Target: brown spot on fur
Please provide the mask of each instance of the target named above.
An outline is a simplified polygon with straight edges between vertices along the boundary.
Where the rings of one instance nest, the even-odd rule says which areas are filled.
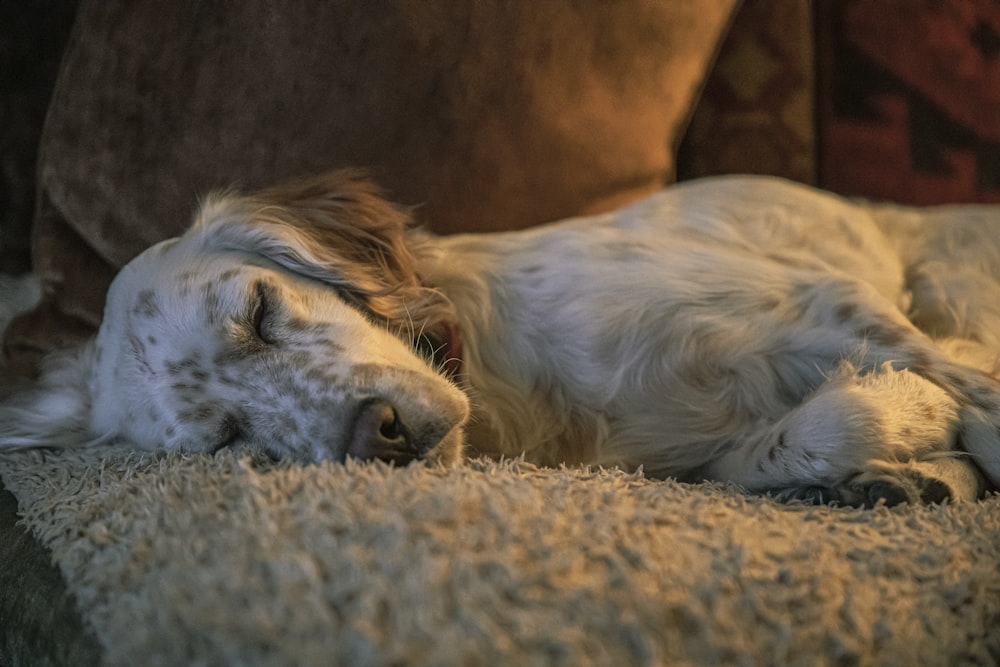
[[[179,292],[182,297],[186,297],[190,296],[198,280],[200,280],[202,276],[196,271],[186,271],[179,274],[178,279],[180,286]]]
[[[310,330],[314,326],[309,321],[298,317],[292,317],[285,320],[285,325],[288,330],[295,333],[304,333]]]
[[[967,383],[965,379],[951,372],[946,372],[944,375],[945,380],[953,387],[966,392],[967,387]]]
[[[774,298],[766,298],[761,302],[760,307],[764,310],[775,310],[779,308],[782,304],[781,300]]]
[[[211,378],[211,374],[209,372],[199,368],[200,369],[193,369],[190,374],[192,380],[198,381],[203,383],[207,381]]]
[[[312,341],[313,344],[325,348],[326,352],[338,353],[346,352],[346,347],[335,340],[331,338],[318,337]]]
[[[876,336],[875,341],[887,346],[896,346],[901,344],[910,336],[911,332],[903,327],[897,326],[891,326],[880,329]]]
[[[194,357],[189,357],[181,360],[169,361],[165,362],[165,368],[168,374],[168,375],[175,376],[180,374],[185,371],[192,371],[198,369],[201,365],[198,359]]]
[[[886,326],[875,324],[870,324],[858,328],[855,333],[860,338],[889,347],[900,345],[906,338],[909,332],[900,327]]]
[[[157,301],[155,292],[151,289],[146,289],[139,292],[133,311],[135,315],[146,318],[150,318],[155,317],[160,314],[160,309]]]
[[[843,302],[836,307],[834,313],[839,323],[842,323],[852,319],[857,315],[857,307],[855,303],[851,302]]]
[[[912,352],[910,361],[907,366],[908,369],[913,372],[926,378],[931,365],[930,359],[926,353],[920,349],[916,351]]]
[[[171,389],[176,393],[178,397],[188,403],[192,403],[198,401],[202,396],[204,388],[202,384],[179,382],[171,384]]]
[[[284,360],[288,367],[294,369],[304,369],[309,367],[312,363],[313,359],[313,355],[308,352],[303,351],[290,354]]]
[[[190,409],[179,411],[178,417],[181,421],[190,422],[204,422],[210,420],[216,415],[218,411],[216,406],[210,404],[206,405],[201,405]]]
[[[202,286],[202,294],[203,308],[208,317],[209,322],[213,324],[219,322],[221,307],[221,300],[215,285],[213,284],[206,284]]]
[[[236,413],[227,413],[223,415],[217,431],[217,440],[224,446],[231,444],[236,440],[245,437],[245,430],[243,426],[245,419],[243,416]]]
[[[985,392],[978,389],[967,389],[967,396],[969,401],[976,406],[988,412],[995,412],[1000,411],[1000,406],[997,402],[992,392]]]
[[[328,369],[316,366],[308,369],[305,374],[305,379],[311,383],[332,383],[338,381],[338,376],[330,373]]]

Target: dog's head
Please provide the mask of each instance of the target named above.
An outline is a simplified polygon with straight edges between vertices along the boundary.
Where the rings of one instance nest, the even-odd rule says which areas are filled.
[[[445,298],[420,284],[413,249],[407,242],[409,217],[382,199],[376,188],[354,172],[336,172],[310,181],[249,196],[225,194],[207,199],[189,232],[144,251],[120,272],[109,290],[104,320],[91,351],[78,358],[85,395],[74,397],[75,411],[86,415],[77,428],[95,437],[120,437],[146,448],[209,452],[227,446],[253,445],[275,456],[312,461],[350,456],[403,462],[422,457],[450,462],[460,457],[468,401],[434,359],[420,353],[416,341],[432,340],[449,326],[451,311]]]

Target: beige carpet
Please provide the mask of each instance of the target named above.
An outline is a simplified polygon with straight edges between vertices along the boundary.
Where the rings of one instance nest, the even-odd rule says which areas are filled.
[[[783,505],[724,487],[656,481],[616,471],[544,470],[518,461],[496,464],[478,460],[451,470],[364,464],[305,466],[267,463],[228,454],[204,456],[29,452],[0,456],[0,477],[16,496],[28,527],[51,551],[110,665],[544,665],[738,664],[743,665],[983,665],[1000,663],[1000,495],[975,504],[860,510]]]

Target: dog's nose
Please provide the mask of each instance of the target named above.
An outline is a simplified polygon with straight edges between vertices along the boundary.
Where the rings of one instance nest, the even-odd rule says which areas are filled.
[[[364,460],[377,458],[402,464],[408,463],[424,453],[418,443],[414,441],[412,434],[403,421],[397,409],[384,399],[370,399],[361,405],[353,424],[348,440],[347,455]]]

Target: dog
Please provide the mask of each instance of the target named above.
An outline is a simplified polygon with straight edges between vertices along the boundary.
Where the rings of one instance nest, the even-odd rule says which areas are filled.
[[[583,464],[641,469],[653,477],[727,481],[784,499],[864,505],[975,499],[1000,485],[1000,254],[998,210],[984,205],[920,209],[853,201],[772,177],[717,177],[675,185],[618,211],[511,232],[437,236],[412,224],[408,210],[389,202],[361,171],[341,170],[252,194],[228,192],[208,197],[185,235],[154,245],[125,266],[110,286],[103,323],[91,344],[48,360],[37,388],[2,408],[0,448],[95,446],[121,440],[143,449],[202,452],[244,448],[302,461],[382,459],[402,466],[416,460],[451,465],[466,455],[520,456],[542,465]]]

